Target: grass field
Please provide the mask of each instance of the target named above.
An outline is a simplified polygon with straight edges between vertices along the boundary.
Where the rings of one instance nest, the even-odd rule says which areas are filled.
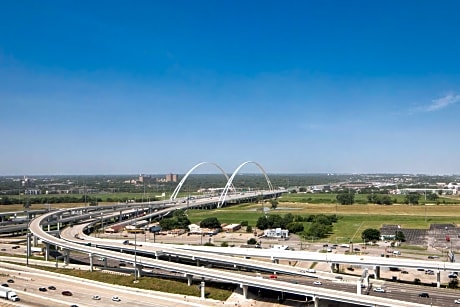
[[[460,205],[428,205],[424,206],[398,205],[385,206],[381,205],[346,205],[324,204],[284,203],[279,203],[277,210],[270,210],[268,214],[274,214],[283,215],[289,213],[296,215],[307,216],[313,214],[336,214],[339,218],[338,222],[334,224],[333,231],[328,238],[322,240],[339,243],[345,243],[351,240],[357,242],[361,241],[361,232],[368,228],[374,228],[378,229],[385,224],[397,224],[404,228],[411,228],[424,229],[429,228],[430,223],[449,223],[460,224]],[[202,220],[209,217],[217,217],[221,223],[239,223],[243,221],[248,221],[250,226],[255,226],[257,220],[262,214],[262,204],[244,204],[213,210],[188,210],[188,216],[192,223],[197,223]],[[264,207],[271,207],[268,203]]]
[[[340,243],[352,240],[359,241],[362,231],[368,228],[379,228],[384,224],[397,224],[404,228],[410,228],[427,229],[431,223],[447,223],[460,224],[460,205],[450,204],[409,205],[401,204],[387,205],[389,206],[369,204],[339,205],[335,203],[305,203],[298,200],[306,194],[290,194],[289,197],[283,197],[276,210],[270,210],[268,214],[274,214],[283,215],[289,213],[296,215],[307,216],[313,214],[333,214],[339,216],[339,221],[334,225],[333,230],[329,237],[323,240]],[[271,208],[269,203],[263,204],[244,204],[212,210],[188,210],[188,217],[192,223],[197,223],[208,217],[217,217],[221,223],[240,223],[247,220],[250,226],[255,226],[258,219],[263,213],[262,208]],[[23,211],[22,205],[0,206],[0,212]],[[50,209],[77,207],[82,204],[52,204]],[[42,204],[33,204],[30,209],[43,209],[48,207]],[[453,198],[453,202],[458,202],[459,198]],[[317,200],[326,195],[324,195],[316,196]]]
[[[67,275],[111,284],[156,291],[193,296],[200,296],[200,289],[195,286],[188,286],[187,283],[182,280],[175,280],[151,277],[142,277],[138,278],[138,283],[133,284],[133,276],[111,275],[95,271],[92,272],[83,270],[73,270],[47,267],[45,266],[31,266],[44,270]],[[206,297],[212,299],[224,301],[231,295],[234,289],[234,286],[227,284],[221,284],[214,282],[206,282]],[[199,283],[195,281],[194,285],[198,285]]]

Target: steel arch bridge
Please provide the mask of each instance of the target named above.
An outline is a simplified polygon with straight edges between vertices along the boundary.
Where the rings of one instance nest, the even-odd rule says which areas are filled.
[[[267,174],[263,168],[260,164],[254,161],[246,161],[238,166],[230,177],[228,177],[227,173],[217,164],[213,162],[202,162],[197,164],[190,169],[185,175],[179,183],[173,192],[170,198],[171,201],[174,201],[179,193],[183,185],[191,173],[197,168],[205,164],[209,164],[213,165],[219,169],[223,173],[227,180],[227,182],[219,198],[218,202],[217,207],[221,207],[225,202],[228,192],[233,186],[233,181],[236,175],[237,175],[241,168],[248,164],[253,164],[257,166],[261,171],[265,177],[267,183],[270,191],[273,191],[273,187]]]
[[[238,166],[233,173],[227,183],[219,199],[218,205],[217,206],[218,208],[223,206],[222,205],[226,202],[225,201],[228,191],[232,185],[233,184],[233,180],[234,178],[242,167],[248,164],[253,164],[257,166],[262,172],[264,175],[268,185],[270,191],[273,191],[273,187],[267,174],[263,168],[260,164],[254,161],[246,161]]]
[[[226,178],[228,182],[229,178],[226,172],[217,164],[213,162],[201,162],[192,167],[186,174],[182,180],[180,181],[178,185],[173,192],[170,198],[171,201],[174,201],[180,191],[180,190],[190,174],[197,168],[205,164],[210,164],[216,166],[223,174]]]

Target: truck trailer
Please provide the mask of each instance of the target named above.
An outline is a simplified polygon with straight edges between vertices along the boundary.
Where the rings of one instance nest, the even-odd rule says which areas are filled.
[[[15,291],[8,287],[6,287],[0,286],[0,298],[3,298],[12,301],[18,301],[20,300]]]

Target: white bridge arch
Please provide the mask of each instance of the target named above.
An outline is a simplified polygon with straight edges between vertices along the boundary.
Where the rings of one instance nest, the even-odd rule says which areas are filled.
[[[261,170],[264,175],[268,185],[270,191],[273,191],[273,187],[267,174],[263,168],[260,164],[254,161],[246,161],[237,167],[236,169],[228,180],[226,185],[219,199],[219,201],[217,207],[221,207],[224,203],[229,189],[232,185],[233,180],[241,168],[247,164],[254,164]]]
[[[176,198],[182,187],[184,183],[188,177],[194,170],[202,165],[206,164],[210,164],[215,166],[223,173],[227,180],[228,183],[229,179],[229,178],[227,173],[217,164],[213,162],[201,162],[192,167],[186,174],[182,180],[180,181],[178,185],[173,192],[170,198],[171,201],[174,201]]]

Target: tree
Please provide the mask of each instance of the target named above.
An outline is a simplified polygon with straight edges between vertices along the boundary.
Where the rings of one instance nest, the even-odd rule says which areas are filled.
[[[246,231],[247,233],[251,233],[253,230],[251,225],[247,225],[249,226],[246,226]]]
[[[249,238],[251,239],[247,240],[247,244],[250,245],[256,245],[258,243],[256,239],[254,238]]]
[[[351,191],[337,194],[336,199],[339,204],[344,205],[350,205],[354,203],[354,195]]]
[[[332,231],[332,226],[330,225],[326,225],[318,223],[317,224],[316,222],[311,224],[308,230],[304,232],[304,236],[307,237],[314,237],[321,238],[325,237],[328,233]]]
[[[395,235],[395,239],[396,241],[405,242],[405,236],[403,232],[399,230],[397,231],[396,231]]]
[[[427,200],[432,201],[437,201],[439,198],[438,194],[434,193],[430,193],[426,195],[427,199]]]
[[[381,203],[384,205],[389,205],[393,204],[393,201],[390,196],[386,195],[384,195],[381,199]]]
[[[420,195],[417,193],[410,193],[406,195],[405,198],[404,202],[407,204],[418,204],[419,202]]]
[[[221,227],[221,223],[219,221],[216,217],[210,217],[205,219],[200,222],[200,227],[203,228],[219,228]]]
[[[269,228],[268,221],[266,216],[260,216],[257,221],[256,226],[259,229],[264,230],[268,228]]]
[[[286,228],[288,229],[290,233],[299,233],[303,231],[304,231],[304,225],[302,223],[298,222],[292,222],[288,224],[287,224]]]
[[[361,235],[361,238],[366,242],[372,241],[373,242],[378,241],[380,238],[380,231],[377,229],[368,228],[363,231]]]
[[[278,205],[278,201],[276,199],[272,199],[270,200],[271,206],[272,209],[276,209]]]
[[[458,288],[458,286],[459,282],[457,278],[451,278],[448,284],[448,288],[454,289]]]

